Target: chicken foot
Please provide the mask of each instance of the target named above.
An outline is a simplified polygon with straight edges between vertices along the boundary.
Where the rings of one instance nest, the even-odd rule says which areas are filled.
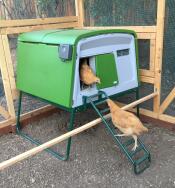
[[[138,146],[137,140],[137,136],[136,135],[132,135],[133,139],[134,139],[135,143],[134,144],[134,148],[133,146],[132,151],[135,151]],[[118,137],[131,136],[131,135],[125,134],[116,134],[118,135],[114,135]]]

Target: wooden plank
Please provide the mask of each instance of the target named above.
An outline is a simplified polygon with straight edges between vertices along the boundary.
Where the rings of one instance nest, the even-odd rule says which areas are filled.
[[[69,16],[65,17],[49,18],[27,19],[19,20],[1,20],[0,23],[0,28],[18,27],[23,26],[23,27],[26,26],[33,26],[52,24],[65,23],[74,22],[78,22],[78,17],[76,16]]]
[[[164,114],[160,114],[159,117],[160,120],[174,124],[175,124],[175,117],[173,116],[168,115]]]
[[[47,105],[45,106],[34,110],[21,115],[21,121],[23,121],[27,119],[34,118],[32,117],[37,116],[43,113],[47,112],[56,108],[55,106]]]
[[[143,103],[144,102],[153,98],[159,94],[157,92],[153,92],[155,93],[152,93],[136,101],[132,102],[132,103],[127,105],[121,108],[124,110],[127,110],[132,108],[138,105],[139,104]]]
[[[141,32],[137,33],[137,38],[140,39],[149,39],[147,40],[151,39],[149,40],[155,40],[156,36],[156,33],[144,33]]]
[[[21,115],[21,121],[23,121],[34,118],[34,117],[39,116],[39,115],[44,113],[47,112],[48,112],[56,108],[56,107],[49,105],[42,107],[26,113]],[[0,122],[0,130],[3,128],[7,127],[11,125],[15,125],[16,123],[16,118],[9,118],[8,120]]]
[[[175,88],[174,88],[163,102],[160,107],[159,114],[162,114],[164,112],[174,99],[175,97]]]
[[[156,44],[156,40],[152,39],[150,41],[150,65],[149,69],[152,71],[155,71],[155,58]]]
[[[41,152],[46,149],[51,147],[65,140],[82,132],[92,127],[93,127],[103,121],[101,120],[103,119],[99,118],[97,119],[92,121],[80,127],[66,133],[41,145],[27,151],[17,156],[7,160],[1,163],[0,164],[0,170],[2,170],[15,164],[25,159],[33,156]],[[153,93],[145,97],[123,107],[122,108],[123,110],[127,110],[141,103],[154,97],[158,94],[157,93]],[[112,115],[108,114],[104,116],[105,119],[109,119],[111,116]]]
[[[0,106],[0,114],[6,119],[10,118],[10,116],[8,112],[6,111],[4,107]]]
[[[8,119],[0,122],[0,131],[1,133],[1,129],[5,128],[12,125],[13,123],[14,125],[16,121],[15,118],[8,118]]]
[[[72,22],[68,23],[64,23],[56,24],[40,25],[34,26],[18,27],[2,29],[0,30],[0,34],[8,35],[9,34],[17,34],[25,32],[29,32],[38,30],[53,29],[58,29],[69,28],[73,28],[78,27],[78,22]]]
[[[153,112],[153,111],[141,108],[140,109],[140,114],[144,115],[151,118],[157,119],[158,117],[157,113]]]
[[[15,77],[14,75],[13,62],[12,62],[10,49],[7,35],[2,35],[2,39],[4,48],[5,55],[7,68],[8,70],[8,74],[10,82],[12,92],[13,98],[14,99],[16,99],[18,95],[18,93],[16,89]]]
[[[163,44],[164,32],[164,28],[165,10],[165,5],[166,1],[164,0],[160,0],[158,1],[157,10],[157,28],[156,33],[157,31],[156,38],[156,46],[155,63],[155,86],[154,88],[157,92],[158,90],[159,95],[154,99],[154,103],[153,108],[154,108],[154,112],[159,113],[160,104],[161,86],[162,67],[162,63],[163,49]]]
[[[103,27],[99,26],[100,27],[82,27],[85,29],[126,29],[133,30],[138,33],[156,33],[156,26],[107,26]]]
[[[83,28],[84,24],[84,0],[75,0],[76,15],[77,17],[78,15],[78,23],[80,24],[78,24],[80,28]]]
[[[147,70],[143,69],[140,69],[140,75],[143,76],[154,78],[154,74],[155,76],[154,71]]]
[[[141,81],[147,83],[154,84],[155,83],[155,79],[150,77],[144,76],[140,76]]]
[[[154,113],[153,111],[141,108],[140,109],[140,114],[146,116],[150,118],[157,119],[158,117],[157,113]],[[121,107],[122,107],[126,105],[126,104],[118,102],[115,102]],[[132,108],[130,109],[129,110],[129,111],[134,112],[136,112],[136,109]],[[153,97],[156,97],[157,93],[155,93],[155,96],[153,92]]]
[[[6,99],[7,103],[8,111],[11,117],[15,117],[15,111],[13,102],[13,98],[10,82],[8,71],[7,65],[6,63],[6,59],[3,46],[3,40],[1,34],[0,36],[0,66],[1,72],[4,88]]]

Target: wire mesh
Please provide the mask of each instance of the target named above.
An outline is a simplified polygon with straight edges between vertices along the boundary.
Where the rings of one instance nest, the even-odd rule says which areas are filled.
[[[150,40],[139,40],[138,43],[139,59],[139,66],[141,69],[145,69],[149,70],[150,69],[149,65],[150,59]]]
[[[4,107],[7,111],[7,105],[5,95],[3,83],[2,76],[0,72],[0,106]],[[0,116],[0,122],[4,120],[5,120],[3,116],[1,114]]]
[[[43,17],[41,18],[52,17],[59,17],[69,15],[75,15],[75,9],[74,0],[27,0],[0,0],[0,19],[29,19]]]
[[[156,25],[157,0],[112,0],[108,1],[104,0],[85,0],[85,21],[86,25],[105,26],[111,26],[138,25],[144,26],[145,25]]]
[[[163,63],[162,82],[162,87],[161,96],[162,102],[166,97],[175,86],[175,18],[175,1],[173,0],[166,0],[166,7],[165,22],[164,41]],[[166,111],[166,115],[167,114],[175,116],[175,101],[173,101],[173,102],[170,106]]]

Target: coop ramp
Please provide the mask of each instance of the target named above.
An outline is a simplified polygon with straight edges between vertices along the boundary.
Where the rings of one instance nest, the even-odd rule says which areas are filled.
[[[101,91],[99,91],[98,94],[86,97],[85,95],[84,98],[84,102],[86,105],[86,102],[90,103],[95,111],[102,120],[109,134],[113,139],[117,145],[118,145],[121,150],[126,156],[131,163],[132,163],[134,171],[135,174],[139,174],[141,173],[150,166],[151,161],[151,157],[150,153],[142,141],[138,138],[138,146],[135,151],[132,151],[132,149],[131,145],[134,144],[134,139],[132,138],[127,139],[116,136],[119,134],[119,130],[115,128],[111,120],[111,118],[107,120],[104,118],[104,114],[105,116],[107,112],[108,114],[110,110],[108,107],[106,109],[107,99],[109,98],[105,92]],[[98,100],[93,101],[94,97],[96,100],[98,97]]]

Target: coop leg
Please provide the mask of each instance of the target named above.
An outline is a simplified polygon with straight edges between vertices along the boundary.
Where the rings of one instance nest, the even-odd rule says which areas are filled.
[[[71,112],[70,117],[70,121],[69,125],[68,130],[69,131],[73,130],[74,124],[75,115],[75,111],[74,108]],[[70,137],[67,142],[67,146],[66,155],[64,159],[64,160],[68,160],[69,159],[71,144],[71,137]]]
[[[21,128],[20,121],[21,108],[22,98],[22,91],[20,91],[19,94],[18,105],[17,118],[16,131],[18,133],[19,133]]]
[[[139,118],[140,114],[140,108],[138,104],[136,108],[137,110],[137,115]],[[139,100],[139,87],[136,91],[136,100]]]
[[[43,144],[41,142],[33,138],[29,135],[25,133],[21,130],[20,119],[21,110],[22,102],[22,96],[23,92],[21,90],[19,94],[18,110],[17,115],[17,119],[16,130],[17,134],[21,136],[27,140],[39,146],[39,145]],[[71,142],[71,138],[69,138],[67,144],[66,152],[65,156],[63,156],[57,152],[56,152],[53,150],[49,148],[45,149],[45,151],[49,153],[55,157],[61,160],[63,160],[63,161],[68,159],[69,158]],[[71,116],[69,128],[69,131],[73,129],[74,119],[75,114],[75,110],[72,110],[71,112]]]

